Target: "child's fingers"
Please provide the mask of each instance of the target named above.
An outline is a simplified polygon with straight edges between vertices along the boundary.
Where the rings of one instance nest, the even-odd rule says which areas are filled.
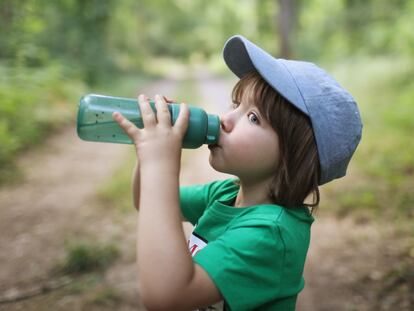
[[[157,112],[157,118],[159,123],[164,125],[171,126],[171,117],[167,104],[163,98],[159,95],[156,95],[155,97],[155,101]]]
[[[138,98],[138,102],[144,127],[145,128],[151,128],[155,126],[156,126],[157,122],[156,117],[149,103],[148,99],[146,99],[145,95],[141,94]]]
[[[186,103],[181,103],[180,107],[180,111],[177,119],[174,125],[175,130],[176,129],[184,136],[186,132],[188,127],[189,115],[189,109]]]
[[[172,103],[176,102],[176,100],[167,98],[166,96],[163,96],[164,100],[168,103]]]
[[[135,139],[139,133],[139,129],[131,122],[127,119],[120,113],[118,112],[114,112],[112,115],[114,119],[125,132],[132,140],[136,140]]]

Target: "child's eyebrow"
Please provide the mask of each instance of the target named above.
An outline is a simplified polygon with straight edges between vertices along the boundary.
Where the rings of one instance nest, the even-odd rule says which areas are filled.
[[[264,118],[264,116],[261,111],[261,110],[257,104],[252,103],[250,106],[250,107],[254,107],[255,108],[255,112],[261,117]]]
[[[252,101],[249,101],[248,104],[248,108],[255,108],[259,111],[260,111],[258,106]]]
[[[256,112],[261,116],[260,110],[259,108],[254,102],[251,98],[249,98],[246,100],[244,100],[236,98],[232,98],[232,102],[233,104],[237,104],[241,105],[246,106],[247,109],[254,108],[255,108]]]

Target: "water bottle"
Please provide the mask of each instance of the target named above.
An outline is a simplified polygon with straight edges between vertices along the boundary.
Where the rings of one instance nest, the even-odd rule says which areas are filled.
[[[144,127],[140,112],[138,105],[137,99],[107,96],[94,94],[88,94],[80,99],[77,120],[77,133],[80,138],[87,141],[116,143],[129,144],[133,143],[118,124],[117,122],[113,120],[112,113],[116,111],[120,112],[123,116],[140,128]],[[217,115],[207,114],[203,109],[189,105],[189,121],[187,131],[183,139],[182,147],[192,149],[197,148],[204,144],[217,144],[220,130],[220,121]],[[171,115],[171,122],[174,124],[179,115],[180,105],[175,103],[167,104]],[[154,112],[156,112],[154,101],[150,101],[150,105]]]

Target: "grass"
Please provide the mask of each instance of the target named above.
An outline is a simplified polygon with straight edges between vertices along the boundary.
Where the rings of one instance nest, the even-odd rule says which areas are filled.
[[[98,273],[93,272],[91,273],[85,274],[80,278],[76,278],[68,287],[68,291],[73,295],[91,291],[92,288],[96,288],[99,284],[101,284],[103,280],[103,276]]]
[[[104,207],[107,210],[113,209],[118,211],[122,214],[126,214],[134,211],[131,189],[132,176],[134,167],[136,162],[135,148],[131,147],[131,152],[122,162],[122,163],[114,173],[110,181],[101,185],[97,194],[100,205]]]
[[[64,274],[80,274],[103,270],[106,268],[118,258],[119,254],[119,248],[114,244],[100,244],[82,241],[80,242],[73,242],[68,244],[66,251],[66,257],[60,269]]]
[[[104,288],[97,289],[93,296],[88,299],[87,304],[88,305],[94,305],[112,307],[116,308],[123,299],[121,295],[115,288],[109,287],[102,287]]]

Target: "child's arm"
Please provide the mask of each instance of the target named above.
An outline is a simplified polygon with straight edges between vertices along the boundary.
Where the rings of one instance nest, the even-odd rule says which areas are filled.
[[[138,228],[137,255],[141,297],[145,305],[151,310],[188,310],[207,305],[221,300],[221,295],[205,271],[194,263],[189,252],[181,223],[179,202],[178,179],[179,165],[169,165],[163,166],[155,165],[143,167],[141,171],[143,181],[140,205],[141,207]]]
[[[132,197],[134,206],[138,211],[139,209],[140,189],[140,166],[139,161],[137,161],[133,172],[132,181]],[[184,217],[180,211],[180,213],[182,222],[186,222],[187,221]]]
[[[217,302],[222,299],[220,293],[206,272],[194,263],[189,252],[181,223],[181,215],[179,203],[179,177],[182,139],[187,127],[189,113],[187,106],[182,106],[179,117],[174,126],[171,126],[169,113],[165,103],[157,95],[156,99],[157,111],[157,120],[146,100],[140,95],[139,103],[144,123],[144,129],[139,129],[119,114],[114,114],[115,119],[135,143],[138,159],[140,163],[140,184],[139,203],[140,211],[138,225],[138,238],[137,255],[140,291],[141,299],[149,310],[181,310],[192,309]]]

